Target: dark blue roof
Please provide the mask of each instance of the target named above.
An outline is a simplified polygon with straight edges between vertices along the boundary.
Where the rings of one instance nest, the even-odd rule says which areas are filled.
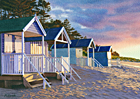
[[[45,29],[46,33],[46,36],[44,38],[45,42],[47,40],[54,40],[55,38],[58,34],[62,28],[63,27],[59,27],[55,28]],[[41,41],[42,39],[42,37],[32,37],[28,38],[25,38],[26,43],[28,41]]]
[[[106,52],[110,51],[111,46],[97,46],[95,50],[94,48],[94,52]],[[89,49],[89,52],[92,53],[93,51],[93,49]]]
[[[80,39],[76,40],[71,40],[72,43],[70,45],[71,48],[84,47],[88,47],[92,39]],[[56,48],[67,48],[69,46],[66,44],[58,44],[57,43]],[[54,46],[51,47],[54,48]]]

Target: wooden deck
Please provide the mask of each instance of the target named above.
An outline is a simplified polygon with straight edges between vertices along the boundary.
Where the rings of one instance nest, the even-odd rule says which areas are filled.
[[[40,86],[43,86],[43,80],[39,75],[38,73],[29,73],[27,74],[23,75],[25,76],[19,75],[4,75],[0,76],[0,87],[3,88],[13,88],[13,86],[17,86],[20,85],[26,88],[32,88]],[[57,80],[57,73],[46,73],[42,74],[48,82],[50,80],[45,77],[53,78],[56,78]],[[49,83],[51,84],[50,81]]]
[[[0,87],[5,88],[10,88],[14,85],[22,85],[23,83],[23,77],[20,75],[2,75],[4,76],[0,76]]]

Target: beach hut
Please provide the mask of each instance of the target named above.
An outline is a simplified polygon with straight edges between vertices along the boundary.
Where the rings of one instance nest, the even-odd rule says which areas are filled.
[[[70,65],[69,61],[70,59],[70,54],[69,54],[71,41],[64,27],[57,27],[55,28],[45,29],[47,36],[44,37],[45,46],[44,47],[45,52],[44,52],[47,57],[48,60],[47,61],[51,62],[55,66],[53,69],[52,65],[46,63],[47,65],[45,70],[44,73],[45,76],[49,77],[54,74],[55,75],[57,71],[61,72],[65,74],[66,72],[69,73],[70,71],[70,75],[72,78],[72,71],[80,78],[76,72],[74,71]],[[41,37],[31,37],[29,38],[25,38],[25,43],[26,41],[25,45],[29,47],[25,50],[26,54],[33,54],[37,53],[35,54],[40,54],[40,50],[39,52],[41,46],[42,46],[41,44],[42,40],[41,42]],[[68,45],[67,49],[68,55],[67,57],[57,57],[56,54],[57,54],[56,47],[57,44],[66,44]],[[53,52],[54,56],[53,57],[49,55],[49,53],[48,49],[49,45],[52,45],[53,44],[55,45],[54,50],[54,54]],[[31,55],[29,56],[32,57]]]
[[[92,61],[91,63],[92,60],[89,56],[89,48],[90,48],[94,49],[95,47],[95,45],[93,40],[92,38],[90,39],[83,39],[71,40],[72,44],[71,42],[70,49],[70,53],[69,51],[70,55],[70,64],[82,65],[87,66],[87,65],[90,66],[92,65]],[[58,57],[62,57],[60,56],[66,57],[68,56],[68,52],[66,48],[69,46],[66,44],[58,44],[56,45],[57,51],[56,49],[57,54],[55,55]],[[52,51],[52,56],[54,56],[54,45],[51,47]],[[83,51],[84,49],[87,53],[87,55],[85,58],[83,55]],[[93,56],[94,58],[94,53]]]
[[[47,54],[47,51],[45,51],[45,48],[47,44],[45,46],[44,40],[44,36],[46,36],[46,33],[39,20],[36,15],[31,17],[27,17],[14,19],[2,20],[0,20],[0,47],[1,45],[0,53],[1,57],[0,62],[0,87],[10,87],[10,86],[23,84],[26,87],[35,88],[33,87],[43,86],[44,89],[46,87],[46,83],[49,87],[51,87],[48,79],[46,79],[43,73],[46,71],[47,72],[54,71],[54,70],[58,72],[62,79],[62,83],[64,84],[64,81],[69,82],[66,78],[67,77],[61,74],[63,73],[60,73],[58,68],[55,67],[55,66],[45,54]],[[36,45],[38,44],[39,46],[34,46],[31,48],[29,43],[26,44],[25,41],[33,37],[34,39],[40,37],[40,39],[41,43],[32,43],[32,45]],[[61,42],[67,42],[65,39]],[[56,43],[56,38],[54,41],[55,45]],[[48,36],[50,36],[49,34],[48,32]],[[64,38],[66,37],[61,36]],[[61,39],[60,37],[58,40]],[[54,62],[56,60],[55,58]],[[58,34],[56,37],[57,38]]]
[[[45,30],[47,34],[48,35],[44,37],[45,47],[44,46],[45,54],[47,57],[51,55],[49,55],[48,46],[53,44],[55,45],[58,44],[64,44],[62,43],[67,44],[68,44],[67,51],[69,52],[69,48],[70,50],[69,46],[71,43],[71,41],[64,27],[59,27],[55,28],[45,29]],[[26,53],[28,54],[32,54],[37,53],[35,54],[40,54],[40,50],[39,52],[41,46],[42,46],[41,44],[42,40],[41,42],[41,37],[32,37],[30,38],[26,38],[25,41],[26,46],[28,46],[28,49],[26,49]],[[56,65],[58,64],[55,62],[54,61],[55,57],[56,59],[56,53],[57,55],[56,51],[56,47],[55,46],[54,53],[53,52],[54,56],[53,57],[49,57],[52,61],[53,62],[54,62],[55,66],[57,67]],[[66,59],[63,61],[66,61],[69,65],[69,53],[68,56],[64,58]],[[65,65],[65,66],[68,70],[69,72],[69,67]],[[61,61],[63,59],[58,58],[57,59]]]
[[[89,56],[92,57],[93,55],[93,53],[95,58],[98,62],[99,62],[104,66],[110,66],[111,65],[109,61],[111,60],[111,53],[112,47],[110,46],[97,46],[96,49],[94,49],[94,54],[92,48],[91,50],[90,48],[89,52]],[[97,66],[96,63],[95,66]]]

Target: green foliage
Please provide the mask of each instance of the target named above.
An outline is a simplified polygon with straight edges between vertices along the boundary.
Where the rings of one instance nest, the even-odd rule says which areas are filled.
[[[1,0],[1,4],[0,2],[1,6],[0,4],[1,8],[0,6],[1,12],[1,17],[2,21],[3,19],[16,18],[25,17],[32,16],[34,14],[33,10],[32,10],[35,5],[34,5],[36,0]]]
[[[125,61],[138,62],[140,62],[140,59],[137,59],[129,57],[122,57],[116,56],[112,56],[112,59],[116,59],[119,58],[122,62],[122,60]]]
[[[41,19],[42,24],[44,24],[46,19],[49,17],[51,17],[45,12],[49,12],[51,10],[50,5],[50,3],[45,1],[46,0],[39,0],[37,3],[36,0],[0,0],[0,19],[2,20],[6,19],[15,18],[27,17],[32,16],[36,13],[40,16],[40,21]]]
[[[46,28],[50,28],[61,27],[63,26],[63,22],[60,22],[62,21],[57,19],[55,20],[51,19],[50,22],[46,22],[44,27]]]
[[[35,7],[35,11],[40,18],[40,22],[41,21],[43,26],[45,26],[45,24],[46,20],[50,18],[50,15],[48,15],[48,12],[51,10],[50,3],[45,0],[38,0],[38,1]]]
[[[84,49],[83,52],[83,56],[87,56],[87,53]]]
[[[121,57],[118,56],[113,56],[112,54],[112,59],[117,59]]]
[[[79,32],[77,31],[72,27],[71,26],[71,25],[68,19],[65,19],[63,23],[63,25],[65,28],[71,40],[74,39],[81,39],[83,37],[79,34],[81,33],[77,33]]]
[[[113,56],[119,56],[119,53],[115,51],[111,53]]]
[[[80,33],[72,27],[71,26],[71,25],[68,19],[65,19],[63,23],[62,21],[57,19],[55,20],[51,19],[50,23],[45,21],[50,18],[50,15],[48,15],[48,12],[51,10],[50,3],[45,0],[0,0],[0,20],[3,20],[13,18],[17,18],[33,16],[36,13],[38,15],[41,22],[44,28],[50,28],[59,27],[63,27],[61,26],[65,27],[66,30],[71,40],[74,39],[82,39],[87,37],[85,36],[86,37],[82,37]]]
[[[85,39],[87,39],[86,35],[84,38]]]

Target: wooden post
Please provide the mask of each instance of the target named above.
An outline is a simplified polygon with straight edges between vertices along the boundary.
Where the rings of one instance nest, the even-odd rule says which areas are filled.
[[[1,66],[0,71],[0,75],[2,75],[4,70],[2,63],[3,65],[2,61],[3,63],[2,52],[3,54],[2,49],[2,37],[4,40],[3,36],[4,38],[4,34],[0,34],[0,48],[1,46],[0,51],[0,64]],[[3,43],[4,43],[4,42],[3,41]]]
[[[22,32],[22,75],[24,75],[24,32]]]
[[[54,57],[55,61],[54,64],[56,68],[56,66],[56,41],[54,41]],[[55,73],[56,71],[56,70],[55,68]]]
[[[44,72],[44,36],[42,36],[42,64],[43,74]],[[46,84],[44,78],[43,81],[43,89],[46,89]]]
[[[64,68],[64,76],[66,79],[66,70]],[[65,79],[64,82],[65,84]]]
[[[63,57],[63,56],[61,56],[61,62],[63,66]],[[64,70],[64,68],[62,67],[61,71],[63,72]]]
[[[63,31],[62,34],[62,41],[64,41],[63,35]]]
[[[94,48],[92,48],[93,52],[92,50],[93,57],[92,55],[93,58],[92,58],[94,61]],[[93,66],[92,64],[93,68],[95,65],[93,60]]]
[[[70,66],[70,44],[68,42],[68,56],[69,60],[68,63]]]
[[[87,47],[87,66],[89,66],[89,47]]]
[[[44,36],[42,36],[42,64],[43,74],[44,72]]]
[[[46,89],[46,84],[44,78],[43,81],[43,89]]]
[[[69,57],[68,63],[70,66],[70,44],[68,42],[68,59]],[[70,68],[69,67],[69,71],[71,75],[70,76],[70,80],[72,80],[72,75],[71,77],[72,73],[72,69]]]
[[[62,75],[62,85],[64,85],[64,77]]]

